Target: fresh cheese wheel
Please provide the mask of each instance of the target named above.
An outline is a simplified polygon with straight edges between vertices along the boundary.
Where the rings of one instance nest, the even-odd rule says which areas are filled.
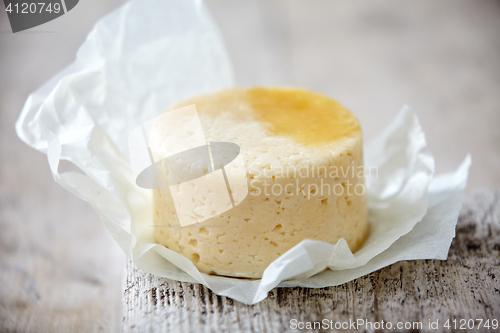
[[[212,175],[219,177],[209,165],[193,165],[187,158],[170,161],[170,169],[192,170],[206,176],[197,178],[200,183],[213,185],[216,190],[204,189],[192,185],[189,193],[179,185],[168,184],[170,175],[167,167],[164,176],[169,188],[154,190],[153,203],[156,242],[189,258],[201,272],[229,276],[259,278],[270,263],[297,244],[306,239],[322,241],[335,244],[343,237],[353,253],[361,247],[369,231],[364,183],[362,130],[356,117],[337,102],[321,95],[304,90],[277,88],[253,88],[249,89],[231,89],[192,98],[171,107],[167,112],[192,105],[196,107],[206,143],[214,150],[215,143],[226,142],[238,145],[242,163],[238,169],[225,167],[226,184],[218,187],[215,180],[204,180]],[[168,121],[159,119],[153,124],[149,133],[149,145],[155,160],[161,159],[170,145],[166,143],[169,125]],[[199,220],[183,224],[178,214],[183,206],[192,209]],[[238,190],[230,187],[234,174],[242,175],[245,183],[246,196],[238,195]],[[216,203],[227,201],[228,193],[232,200],[220,214],[212,208]],[[176,196],[194,192],[192,200],[176,201]],[[176,125],[179,131],[192,130],[193,126]]]

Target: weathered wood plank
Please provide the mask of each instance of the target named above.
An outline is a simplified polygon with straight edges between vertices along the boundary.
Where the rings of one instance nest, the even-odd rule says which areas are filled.
[[[0,181],[10,186],[0,188],[0,332],[116,332],[120,330],[121,292],[123,288],[125,255],[111,237],[100,220],[88,204],[73,196],[53,181],[44,155],[30,151],[30,154],[22,155],[1,163],[0,170]],[[12,146],[21,150],[29,150],[16,140]]]
[[[400,262],[340,286],[320,289],[304,288],[276,288],[271,291],[268,298],[260,303],[250,306],[214,294],[206,288],[197,284],[182,283],[154,276],[140,271],[130,261],[127,265],[128,277],[123,299],[123,330],[127,332],[229,332],[233,331],[254,332],[278,332],[290,330],[290,319],[296,319],[303,322],[327,319],[341,322],[359,319],[364,319],[373,322],[422,322],[424,331],[428,328],[428,322],[439,320],[441,327],[446,319],[500,319],[500,191],[476,191],[466,196],[457,227],[457,235],[452,244],[447,261],[431,260],[407,261]]]

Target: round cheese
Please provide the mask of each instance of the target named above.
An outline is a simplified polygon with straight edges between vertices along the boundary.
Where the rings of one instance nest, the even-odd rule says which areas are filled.
[[[195,104],[207,146],[211,148],[214,161],[216,143],[232,143],[238,145],[241,164],[212,166],[198,163],[196,167],[189,158],[171,159],[164,175],[169,188],[154,190],[153,201],[156,242],[189,258],[201,272],[240,277],[259,277],[271,262],[303,240],[308,239],[336,243],[344,237],[353,253],[361,247],[369,231],[364,183],[362,130],[356,117],[334,100],[303,90],[279,88],[254,88],[250,89],[232,89],[192,98],[169,108],[167,112]],[[162,158],[170,145],[167,140],[169,124],[166,120],[157,120],[150,129],[149,142],[152,153],[157,159]],[[191,182],[191,187],[168,183],[169,169],[180,169],[198,173],[196,183]],[[186,224],[179,216],[182,207],[194,210],[192,223]],[[245,183],[236,189],[230,181],[240,174]],[[232,199],[220,213],[214,208],[228,198]],[[209,184],[218,190],[204,189],[195,184]],[[188,197],[181,200],[175,199],[187,193]],[[216,175],[216,169],[225,171]],[[188,130],[181,127],[176,130]]]

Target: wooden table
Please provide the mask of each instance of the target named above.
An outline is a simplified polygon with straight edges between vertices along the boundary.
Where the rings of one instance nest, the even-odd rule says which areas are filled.
[[[319,289],[309,288],[274,288],[263,302],[250,306],[216,295],[202,285],[178,282],[155,276],[137,269],[130,261],[127,265],[127,280],[123,300],[123,332],[280,332],[291,331],[291,320],[295,318],[299,322],[320,322],[325,319],[340,322],[355,321],[359,319],[372,322],[411,323],[422,323],[423,331],[429,331],[428,322],[439,321],[440,332],[447,319],[495,319],[500,320],[500,192],[478,191],[467,194],[457,227],[457,236],[453,240],[447,261],[432,260],[402,261],[340,286]]]
[[[208,4],[220,26],[233,60],[237,85],[293,85],[307,88],[337,98],[358,114],[368,140],[388,124],[403,103],[409,103],[419,117],[436,160],[438,172],[453,170],[469,151],[473,160],[468,192],[448,261],[415,261],[398,263],[339,287],[320,289],[273,289],[266,300],[254,306],[247,306],[216,295],[199,286],[158,279],[137,271],[130,265],[89,205],[70,195],[52,180],[45,156],[34,151],[19,141],[14,131],[14,124],[28,95],[74,59],[77,49],[97,19],[121,4],[124,0],[84,0],[65,16],[23,33],[12,35],[2,4],[0,13],[0,332],[118,332],[124,330],[139,332],[167,327],[172,331],[275,331],[287,329],[290,319],[312,321],[325,318],[339,321],[354,318],[373,320],[434,320],[453,316],[457,318],[499,318],[499,226],[500,153],[500,111],[500,42],[500,5],[496,0],[384,1],[380,0],[332,1],[207,0]]]

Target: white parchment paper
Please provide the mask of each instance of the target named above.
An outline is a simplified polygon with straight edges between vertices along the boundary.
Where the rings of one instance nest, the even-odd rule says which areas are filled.
[[[179,281],[202,283],[217,294],[227,296],[247,304],[253,304],[266,298],[268,291],[277,286],[321,287],[339,285],[401,260],[422,259],[446,259],[450,244],[455,235],[455,229],[470,164],[470,156],[454,172],[434,177],[434,160],[427,147],[425,136],[416,116],[406,106],[380,137],[365,145],[365,164],[377,167],[378,175],[367,178],[367,189],[371,234],[362,248],[353,255],[343,238],[336,244],[305,240],[284,254],[269,266],[260,280],[241,279],[203,274],[185,257],[162,246],[154,243],[151,213],[151,192],[135,185],[127,153],[128,134],[137,126],[158,115],[170,105],[192,95],[230,87],[233,83],[230,62],[218,31],[205,7],[200,1],[170,0],[133,0],[98,21],[77,53],[75,62],[29,96],[16,125],[18,136],[30,146],[46,154],[55,180],[69,191],[91,204],[121,248],[131,257],[136,265],[145,271]],[[59,173],[59,160],[66,160],[77,166],[82,172]]]

